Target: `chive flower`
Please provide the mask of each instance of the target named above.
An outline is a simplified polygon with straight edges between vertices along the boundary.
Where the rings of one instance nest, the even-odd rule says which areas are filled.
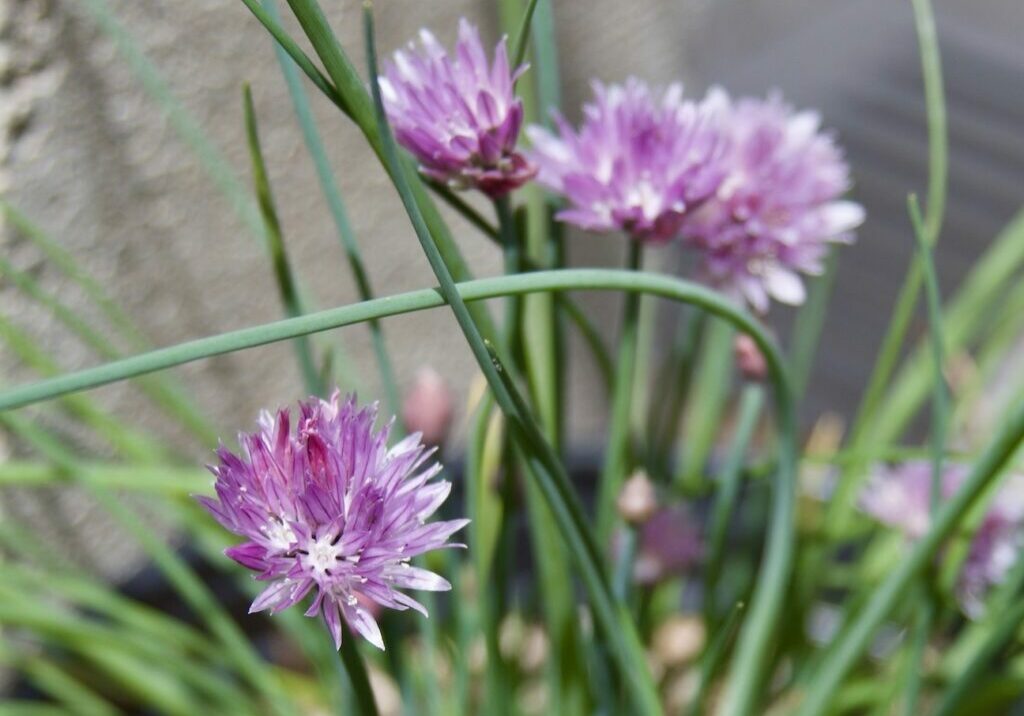
[[[414,609],[426,615],[425,607],[398,589],[446,591],[451,585],[437,574],[409,564],[412,557],[446,546],[449,537],[467,524],[468,520],[425,522],[447,498],[452,485],[446,481],[429,481],[442,469],[438,463],[427,464],[433,452],[422,445],[418,434],[412,434],[389,448],[387,442],[391,424],[376,430],[377,406],[357,407],[353,396],[342,401],[337,390],[328,401],[315,398],[300,403],[294,429],[288,409],[262,413],[257,432],[239,435],[240,456],[220,445],[218,466],[209,466],[215,477],[216,498],[196,498],[221,525],[246,541],[225,551],[226,556],[258,573],[255,578],[269,583],[250,606],[250,613],[262,611],[280,612],[316,592],[306,616],[322,616],[336,646],[341,646],[342,620],[373,645],[384,648],[379,627],[364,602],[399,610]]]
[[[634,77],[622,85],[605,85],[596,81],[592,84],[594,99],[583,107],[583,122],[577,131],[561,115],[555,114],[556,133],[537,125],[526,128],[534,150],[528,155],[539,165],[538,181],[566,199],[569,206],[558,213],[557,218],[585,230],[603,232],[624,231],[634,239],[647,242],[665,242],[677,237],[684,219],[714,194],[724,176],[723,155],[724,145],[718,125],[719,92],[712,92],[701,103],[684,99],[682,85],[673,84],[663,91],[652,89]]]
[[[984,613],[984,598],[989,588],[1002,582],[1018,558],[1024,545],[1024,475],[1011,475],[995,496],[972,538],[967,555],[957,579],[956,595],[964,612],[974,619]],[[918,460],[876,470],[861,496],[860,506],[869,515],[883,524],[899,530],[910,540],[919,539],[927,533],[931,522],[930,505],[932,467],[929,461]],[[940,504],[954,495],[964,482],[969,472],[967,465],[949,464],[943,470],[940,483]]]
[[[384,107],[398,142],[415,155],[423,175],[456,189],[475,188],[493,198],[501,196],[523,184],[534,176],[536,168],[515,149],[523,118],[522,101],[514,96],[513,86],[527,66],[510,69],[505,37],[497,44],[490,67],[476,27],[461,18],[454,56],[450,56],[427,29],[420,30],[420,48],[410,43],[407,49],[395,52],[393,61],[386,62],[379,80]]]
[[[683,233],[687,244],[701,254],[703,272],[710,283],[762,313],[768,310],[770,299],[795,306],[803,302],[805,293],[800,274],[819,274],[830,242],[848,243],[854,239],[852,230],[862,223],[865,211],[859,204],[839,199],[850,187],[849,168],[833,136],[820,130],[820,115],[810,111],[796,112],[774,93],[765,100],[743,99],[733,102],[721,92],[725,108],[722,127],[728,141],[727,174],[714,196],[687,220]]]

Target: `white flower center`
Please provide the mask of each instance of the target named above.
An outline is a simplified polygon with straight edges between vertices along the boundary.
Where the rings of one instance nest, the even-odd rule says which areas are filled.
[[[639,208],[644,218],[649,221],[656,219],[661,210],[661,197],[652,184],[648,179],[644,178],[639,181],[628,193],[627,198],[627,202],[632,206]]]
[[[316,576],[330,575],[329,570],[337,566],[340,553],[338,545],[332,543],[333,537],[326,537],[310,543],[307,549],[308,553],[305,557],[305,563],[308,568],[312,569]]]
[[[281,550],[286,550],[297,540],[294,532],[286,522],[278,518],[273,518],[260,529],[274,548]]]

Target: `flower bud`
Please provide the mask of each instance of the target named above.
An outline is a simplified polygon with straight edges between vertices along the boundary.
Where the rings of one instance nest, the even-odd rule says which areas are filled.
[[[637,525],[645,523],[654,513],[658,506],[656,493],[653,485],[644,470],[638,470],[624,483],[617,500],[618,513],[627,524]]]
[[[675,615],[662,624],[654,631],[652,648],[656,657],[665,667],[670,668],[685,664],[698,657],[704,647],[706,635],[704,623],[698,618],[685,615]]]
[[[406,428],[411,432],[421,432],[423,444],[437,446],[443,444],[448,435],[453,415],[453,401],[450,390],[441,376],[433,368],[425,367],[419,370],[411,389],[406,396],[403,406],[403,418]]]
[[[741,333],[736,336],[734,343],[734,353],[737,365],[744,378],[751,381],[763,381],[767,375],[768,368],[766,359],[754,340],[750,335]]]

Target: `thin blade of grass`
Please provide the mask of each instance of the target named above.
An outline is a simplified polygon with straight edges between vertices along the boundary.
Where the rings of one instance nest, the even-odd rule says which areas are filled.
[[[279,44],[275,43],[274,48],[308,152],[314,164],[319,183],[347,258],[360,299],[365,301],[374,297],[374,292],[338,186],[332,170],[304,88],[301,82],[296,64]],[[368,324],[376,363],[380,374],[387,411],[394,415],[401,415],[400,397],[392,364],[380,324],[371,320]],[[262,0],[263,7],[271,18],[279,22],[276,0]]]
[[[941,64],[932,9],[928,0],[912,0],[922,67],[926,107],[929,150],[928,200],[924,222],[924,237],[929,247],[934,247],[938,242],[946,203],[948,136]],[[892,313],[892,317],[850,432],[849,444],[858,449],[882,443],[876,436],[878,408],[890,385],[890,378],[897,365],[916,305],[924,276],[924,268],[919,257],[915,254]],[[834,530],[841,531],[847,528],[853,503],[852,496],[859,486],[864,466],[859,466],[842,473],[825,522]]]
[[[695,389],[691,404],[688,406],[684,432],[679,448],[679,458],[675,478],[676,486],[691,494],[696,494],[702,491],[706,476],[705,470],[714,449],[732,384],[733,350],[735,331],[730,325],[720,321],[713,321],[704,337],[694,379]]]
[[[9,278],[22,293],[49,310],[54,317],[101,357],[108,360],[119,359],[123,355],[82,316],[67,304],[45,290],[27,273],[16,269],[5,259],[0,256],[0,274]],[[206,419],[184,394],[183,389],[170,381],[162,374],[139,379],[138,385],[156,406],[186,427],[198,438],[208,445],[216,444],[217,434]]]
[[[268,175],[260,143],[258,127],[250,88],[247,83],[243,88],[243,101],[245,124],[254,184],[279,294],[287,316],[296,317],[306,314],[296,288],[294,274],[285,248],[283,234],[275,206]],[[316,366],[311,343],[307,335],[292,340],[306,389],[312,394],[321,396],[325,395],[325,387],[321,381],[321,374]]]
[[[808,299],[797,315],[790,346],[792,373],[798,402],[805,392],[812,373],[823,326],[827,315],[827,310],[836,278],[838,263],[838,250],[832,246],[825,261],[824,272],[811,282]]]
[[[716,601],[718,580],[721,573],[728,527],[739,496],[744,460],[760,416],[765,397],[763,388],[759,385],[750,385],[744,388],[740,401],[739,414],[733,439],[718,476],[718,486],[708,530],[706,569],[704,581],[705,607],[705,623],[710,626],[718,621]]]
[[[247,193],[243,185],[230,168],[230,164],[220,151],[207,136],[199,124],[177,99],[158,69],[146,56],[130,33],[121,25],[105,0],[84,0],[83,4],[100,27],[111,39],[147,92],[160,106],[172,127],[196,156],[215,184],[225,196],[244,225],[258,238],[262,238],[263,228],[256,206]]]

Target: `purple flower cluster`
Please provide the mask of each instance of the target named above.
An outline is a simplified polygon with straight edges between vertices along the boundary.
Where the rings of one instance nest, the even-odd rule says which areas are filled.
[[[724,177],[724,142],[718,128],[722,103],[717,91],[699,103],[684,99],[681,85],[675,83],[663,92],[653,91],[637,79],[629,79],[624,86],[593,84],[594,100],[583,108],[584,120],[578,132],[561,116],[556,116],[557,135],[535,125],[526,130],[535,148],[530,156],[539,165],[538,181],[567,199],[570,206],[559,213],[557,218],[591,231],[624,230],[636,240],[665,242],[677,237],[685,217],[713,195]]]
[[[578,129],[556,114],[556,131],[533,125],[526,130],[533,146],[525,155],[515,148],[524,112],[512,89],[523,68],[510,68],[504,39],[499,42],[490,66],[476,29],[462,19],[454,57],[450,57],[429,31],[421,31],[421,47],[397,52],[380,80],[385,107],[399,141],[416,156],[425,175],[459,188],[477,188],[492,197],[501,196],[534,177],[567,201],[557,218],[591,232],[623,231],[635,240],[657,243],[677,241],[697,253],[706,281],[763,313],[772,299],[798,305],[805,296],[800,274],[819,274],[829,242],[852,242],[852,231],[864,220],[863,208],[840,197],[850,188],[849,168],[832,136],[821,131],[817,113],[795,111],[778,97],[733,100],[716,87],[701,102],[685,98],[679,83],[657,91],[633,77],[621,85],[593,84],[594,99],[583,107],[583,120]]]
[[[966,560],[958,577],[957,595],[963,609],[970,617],[977,617],[983,612],[985,595],[990,587],[1001,582],[1020,554],[1024,541],[1024,475],[1012,475],[996,496],[974,536]],[[863,492],[860,508],[880,522],[901,531],[910,539],[920,539],[930,526],[930,497],[932,473],[931,463],[924,461],[911,461],[894,467],[879,469]],[[969,473],[966,465],[953,464],[946,467],[942,475],[940,500],[947,500],[960,488]]]
[[[445,481],[428,482],[441,470],[440,464],[425,465],[432,454],[414,433],[388,449],[389,426],[376,431],[377,406],[358,408],[352,397],[342,402],[337,392],[327,401],[314,398],[300,404],[294,431],[288,410],[261,414],[258,432],[238,436],[243,455],[237,455],[222,446],[218,449],[219,465],[212,467],[217,498],[197,498],[222,526],[247,540],[224,552],[240,564],[259,573],[256,578],[270,583],[251,605],[250,612],[269,610],[274,614],[293,605],[315,590],[316,595],[305,615],[322,615],[337,646],[342,636],[341,619],[376,647],[385,648],[378,625],[364,603],[371,602],[397,610],[412,608],[426,615],[422,605],[397,589],[450,590],[450,584],[440,576],[409,564],[410,558],[447,545],[448,538],[468,523],[468,519],[425,523],[449,495],[451,484]]]
[[[510,69],[504,37],[498,44],[490,68],[476,28],[463,19],[460,23],[454,58],[450,56],[429,31],[421,30],[419,51],[411,42],[407,51],[395,52],[393,62],[385,63],[385,73],[379,80],[385,109],[398,141],[416,157],[425,175],[455,188],[475,188],[492,197],[501,196],[531,179],[537,170],[515,149],[523,118],[522,102],[514,96],[513,85],[525,68]]]
[[[770,297],[787,304],[801,304],[805,293],[798,273],[820,274],[828,242],[852,242],[852,232],[864,219],[863,209],[857,204],[839,199],[850,187],[848,167],[832,136],[820,131],[820,117],[812,111],[796,112],[774,95],[765,100],[745,99],[727,103],[726,120],[722,126],[728,145],[725,177],[714,197],[696,212],[682,229],[687,245],[700,251],[705,274],[713,284],[746,301],[756,310],[766,312]]]

